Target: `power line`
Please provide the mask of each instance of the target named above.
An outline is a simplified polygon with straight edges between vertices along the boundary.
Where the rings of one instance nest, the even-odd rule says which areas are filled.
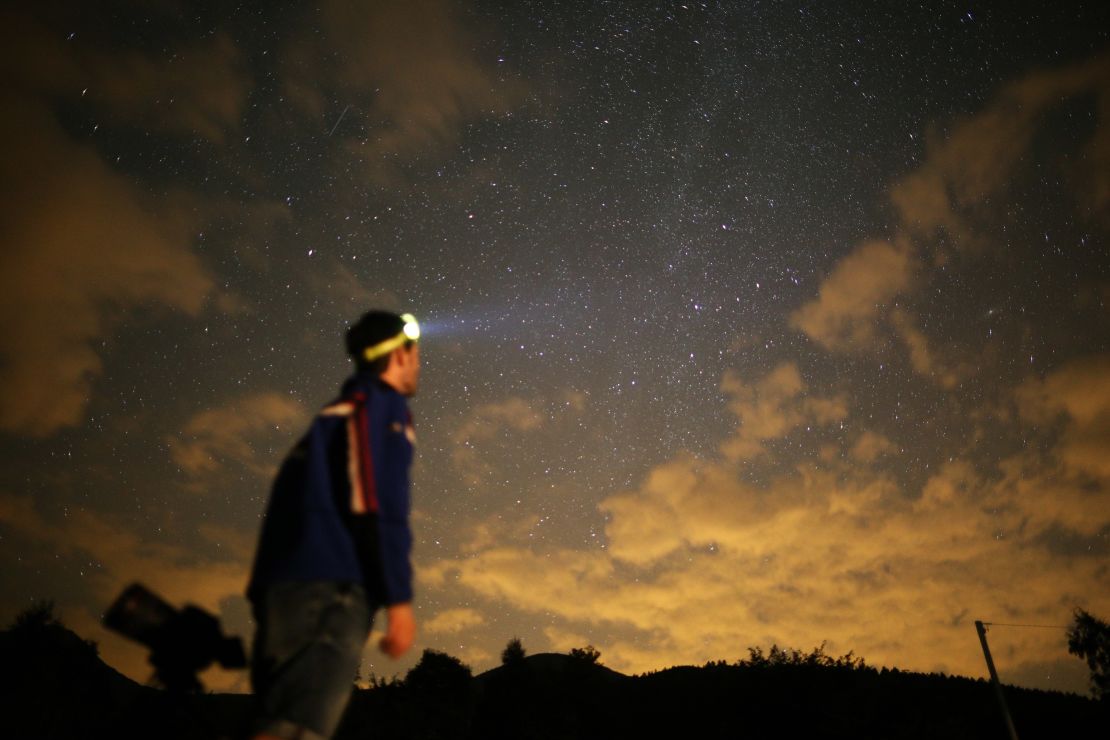
[[[983,622],[984,626],[995,626],[1010,627],[1031,628],[1058,629],[1069,629],[1069,626],[1065,625],[1048,625],[1026,624],[1017,624],[999,623]]]

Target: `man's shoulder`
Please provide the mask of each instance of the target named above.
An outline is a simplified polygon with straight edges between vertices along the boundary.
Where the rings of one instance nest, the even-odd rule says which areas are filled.
[[[341,398],[332,401],[320,409],[317,416],[324,417],[344,417],[352,415],[357,408],[358,398]]]
[[[384,412],[390,416],[407,413],[408,405],[405,397],[387,384],[379,380],[355,376],[348,380],[344,385],[340,396],[325,404],[318,413],[318,417],[350,417],[361,407],[369,407],[373,413]]]

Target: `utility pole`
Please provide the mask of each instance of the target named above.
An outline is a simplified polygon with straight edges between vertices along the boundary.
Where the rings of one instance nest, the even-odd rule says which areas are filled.
[[[975,625],[998,702],[1002,712],[1011,740],[1018,740],[1018,736],[1006,703],[1003,692],[989,648],[986,636],[986,629],[982,621],[976,620]]]

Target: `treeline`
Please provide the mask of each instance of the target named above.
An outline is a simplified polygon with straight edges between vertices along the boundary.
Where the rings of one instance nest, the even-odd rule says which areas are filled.
[[[1006,738],[1005,728],[989,683],[981,680],[873,668],[852,653],[832,656],[821,646],[808,651],[778,647],[749,649],[747,658],[627,676],[606,668],[599,650],[589,645],[566,653],[529,655],[515,637],[503,650],[501,666],[477,676],[458,658],[429,649],[403,678],[368,677],[355,692],[337,736],[342,740],[382,737],[417,740],[512,738],[516,740],[711,737],[906,738]],[[71,633],[44,608],[26,613],[0,635],[0,713],[4,738],[141,737],[205,739],[246,737],[252,711],[250,695],[173,695],[135,684],[100,661],[95,645]],[[1005,687],[1006,697],[1021,739],[1105,736],[1110,724],[1110,703],[1073,695]]]
[[[748,657],[734,662],[714,661],[699,667],[678,667],[630,677],[606,669],[592,645],[574,650],[568,655],[544,654],[529,656],[515,639],[505,649],[500,667],[474,678],[467,666],[449,655],[426,650],[419,664],[402,679],[379,681],[356,694],[338,737],[353,740],[371,731],[400,738],[663,738],[697,736],[724,737],[896,738],[1006,738],[1006,730],[993,692],[987,681],[873,668],[853,653],[837,656],[826,653],[823,645],[808,651],[773,646],[768,650],[750,647]],[[1106,703],[1072,695],[1006,687],[1005,692],[1021,738],[1101,737],[1110,725]]]

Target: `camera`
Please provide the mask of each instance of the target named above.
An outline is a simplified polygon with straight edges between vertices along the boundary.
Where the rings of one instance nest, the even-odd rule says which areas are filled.
[[[204,688],[197,677],[198,673],[215,663],[230,669],[246,667],[246,657],[241,638],[224,636],[217,617],[191,604],[177,610],[141,584],[135,583],[125,589],[108,610],[103,620],[105,626],[150,648],[148,660],[153,667],[155,680],[171,692],[200,692]]]

